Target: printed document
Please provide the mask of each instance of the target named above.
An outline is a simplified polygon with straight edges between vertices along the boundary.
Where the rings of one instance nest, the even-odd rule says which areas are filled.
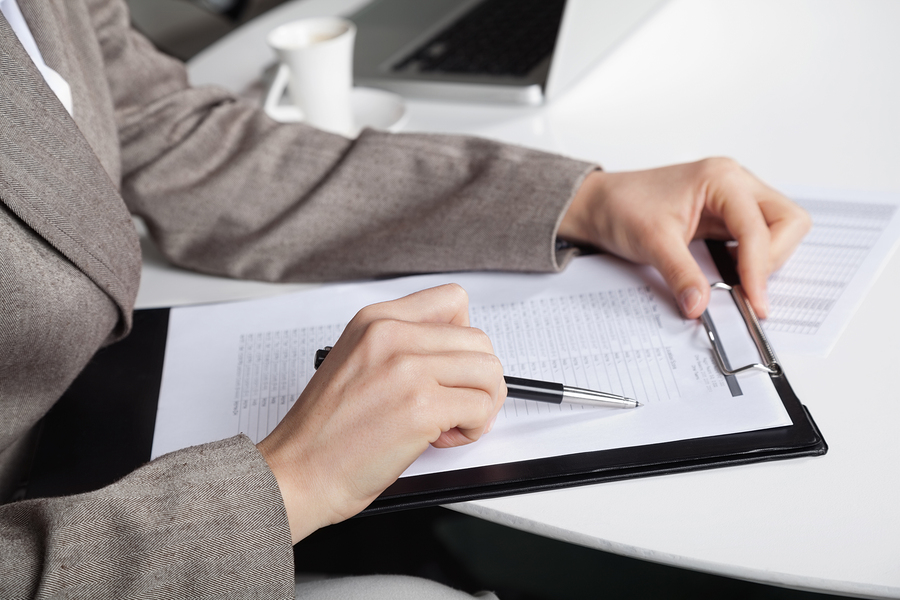
[[[407,277],[392,280],[327,286],[274,298],[172,309],[152,457],[177,449],[243,433],[257,442],[267,435],[294,405],[312,374],[315,350],[334,344],[346,324],[361,307],[448,282],[458,282],[469,292],[471,324],[487,332],[507,374],[632,396],[644,404],[636,409],[602,408],[507,399],[490,434],[464,448],[429,449],[406,471],[405,476],[785,426],[791,423],[768,375],[757,371],[726,379],[717,368],[702,324],[681,317],[669,292],[656,272],[604,254],[577,258],[560,274],[461,273]],[[760,360],[744,323],[728,292],[714,292],[710,312],[732,366]],[[720,279],[704,244],[695,244],[691,247],[711,281]]]
[[[794,353],[817,356],[827,356],[894,250],[900,237],[900,199],[895,195],[864,193],[840,193],[797,188],[787,191],[796,202],[807,210],[813,221],[813,228],[783,267],[769,277],[770,316],[762,324],[776,351],[783,354]]]

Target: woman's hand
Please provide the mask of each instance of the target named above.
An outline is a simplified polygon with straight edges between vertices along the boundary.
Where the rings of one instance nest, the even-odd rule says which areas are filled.
[[[737,241],[737,269],[748,297],[759,317],[770,314],[765,284],[768,275],[783,264],[809,229],[812,223],[804,210],[776,191],[764,184],[731,159],[714,158],[693,163],[635,172],[609,173],[597,171],[587,177],[563,219],[558,235],[571,241],[591,244],[630,260],[657,268],[673,292],[684,315],[689,318],[698,318],[709,302],[709,284],[687,248],[692,239],[708,238]]]
[[[430,444],[439,447],[458,446],[476,441],[489,428],[507,395],[502,368],[485,333],[469,327],[467,294],[457,285],[447,285],[362,309],[352,320],[285,419],[258,446],[275,475],[286,506],[294,543],[320,527],[354,516],[386,489]]]

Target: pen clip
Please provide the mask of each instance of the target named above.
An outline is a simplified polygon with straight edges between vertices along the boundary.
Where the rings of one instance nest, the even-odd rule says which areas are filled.
[[[700,319],[703,324],[712,347],[714,357],[718,367],[726,375],[733,375],[750,370],[760,370],[775,376],[782,375],[782,369],[775,354],[755,313],[740,285],[731,286],[723,282],[711,283],[711,290],[722,290],[729,291],[742,317],[764,363],[751,363],[735,369],[730,369],[724,356],[721,344],[717,339],[712,321],[707,309],[702,314]]]

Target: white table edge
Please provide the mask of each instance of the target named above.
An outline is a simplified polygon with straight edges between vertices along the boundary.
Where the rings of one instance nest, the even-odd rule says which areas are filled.
[[[900,598],[900,588],[842,581],[838,580],[799,576],[775,571],[761,571],[713,561],[701,560],[607,540],[603,540],[529,519],[502,513],[474,502],[464,502],[443,506],[457,512],[529,533],[589,548],[649,562],[762,584],[816,593],[835,594],[871,599]]]

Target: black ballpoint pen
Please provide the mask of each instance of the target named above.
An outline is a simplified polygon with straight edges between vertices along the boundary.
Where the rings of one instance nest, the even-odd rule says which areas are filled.
[[[596,406],[623,408],[635,408],[642,405],[637,400],[615,394],[590,390],[568,386],[558,383],[535,380],[509,376],[504,376],[509,396],[516,398],[557,404],[568,403]],[[316,370],[328,354],[332,347],[328,346],[316,352],[314,365]]]

